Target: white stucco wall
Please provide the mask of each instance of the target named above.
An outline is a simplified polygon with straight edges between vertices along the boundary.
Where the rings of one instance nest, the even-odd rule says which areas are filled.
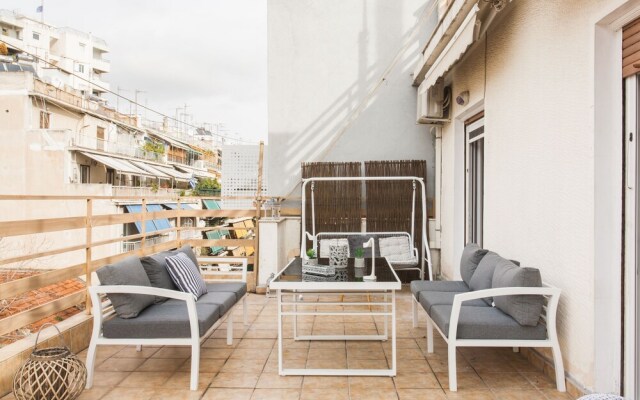
[[[541,2],[533,0],[519,0],[511,3],[489,29],[486,50],[486,96],[485,92],[485,41],[481,39],[447,77],[454,96],[465,90],[470,91],[470,101],[465,107],[453,104],[453,121],[443,128],[442,151],[442,270],[447,278],[459,278],[459,259],[464,240],[464,140],[463,121],[478,110],[485,111],[485,178],[484,247],[529,266],[540,268],[544,280],[563,289],[558,316],[558,327],[567,373],[580,385],[593,389],[597,380],[596,349],[609,344],[597,341],[596,301],[600,301],[595,294],[597,268],[610,268],[613,274],[618,266],[596,265],[596,256],[602,247],[617,248],[619,237],[596,241],[595,219],[598,212],[595,171],[597,154],[594,127],[594,25],[620,1],[575,0],[559,2]],[[620,183],[622,163],[612,169],[612,181]],[[609,387],[615,387],[615,382],[608,382]]]
[[[428,164],[428,197],[433,197],[433,137],[425,126],[415,124],[416,94],[411,74],[419,53],[418,39],[435,26],[436,12],[424,0],[368,1],[312,0],[268,0],[268,29],[269,173],[270,195],[288,196],[300,180],[300,162],[426,159]],[[384,81],[379,80],[405,45],[407,46],[395,67]],[[430,16],[421,24],[416,24],[421,15]],[[379,89],[371,96],[367,96],[377,84]],[[410,37],[415,27],[418,34]],[[362,112],[355,111],[362,106]]]

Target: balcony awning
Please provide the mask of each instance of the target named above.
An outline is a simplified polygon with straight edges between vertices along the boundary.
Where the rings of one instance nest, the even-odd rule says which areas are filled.
[[[426,76],[436,63],[441,55],[446,52],[446,49],[450,43],[455,42],[455,37],[460,28],[466,20],[465,18],[474,10],[478,10],[477,0],[454,0],[441,19],[426,45],[424,46],[419,64],[414,72],[414,80],[413,85],[418,86],[423,82]]]
[[[221,206],[219,204],[216,200],[208,199],[204,199],[206,200],[202,200],[204,205],[206,209],[213,210],[221,210]]]
[[[175,167],[181,171],[182,169],[185,173],[189,173],[198,178],[206,178],[215,179],[216,177],[215,175],[206,171],[201,170],[181,165]]]
[[[172,228],[168,220],[169,219],[160,219],[158,220],[149,220],[145,221],[145,233],[149,233],[165,229]],[[142,213],[142,205],[124,205],[128,213]],[[151,204],[146,207],[148,212],[163,211],[162,206],[158,204]],[[139,221],[134,222],[134,223],[139,233],[143,232],[142,231],[141,222]]]
[[[164,166],[154,165],[154,169],[155,168],[165,173],[173,178],[178,181],[182,181],[187,182],[191,179],[191,174],[185,173],[181,171],[176,170],[175,168],[168,166]]]
[[[170,179],[173,177],[162,171],[154,166],[144,162],[131,160],[130,162],[134,165],[148,172],[161,179]]]
[[[176,210],[177,208],[177,203],[166,203],[162,205],[164,206],[171,210]],[[193,210],[194,208],[190,205],[181,203],[181,209],[184,210]]]
[[[108,167],[122,174],[138,175],[143,176],[154,176],[154,175],[145,170],[142,169],[133,164],[129,161],[124,159],[111,157],[103,155],[93,153],[85,152],[79,152],[87,157]]]

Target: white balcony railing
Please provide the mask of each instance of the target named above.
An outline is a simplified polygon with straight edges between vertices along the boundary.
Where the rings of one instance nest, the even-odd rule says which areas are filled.
[[[128,156],[163,163],[165,163],[164,158],[164,154],[142,150],[137,143],[119,143],[100,139],[94,136],[82,135],[76,135],[70,145],[80,147]]]

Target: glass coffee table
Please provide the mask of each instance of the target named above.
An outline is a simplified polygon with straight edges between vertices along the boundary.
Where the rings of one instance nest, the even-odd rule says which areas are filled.
[[[371,274],[371,259],[365,259],[365,268],[356,270],[353,265],[355,259],[349,258],[347,268],[337,269],[334,275],[325,276],[302,273],[302,258],[296,257],[270,282],[270,290],[277,290],[278,312],[278,358],[280,375],[338,375],[361,376],[396,376],[396,314],[395,291],[401,289],[401,283],[398,277],[385,258],[375,258],[376,281],[363,281],[362,276]],[[283,367],[283,323],[285,317],[293,317],[293,340],[344,341],[353,341],[374,340],[385,341],[390,339],[392,352],[391,369],[319,369],[307,368],[289,369]],[[333,315],[352,316],[384,316],[384,334],[368,335],[299,335],[297,316],[335,316]],[[321,301],[323,295],[350,295],[349,301]],[[328,265],[330,260],[321,258],[318,261],[320,265]],[[307,297],[311,297],[311,301],[305,301]],[[391,323],[389,336],[389,318]]]

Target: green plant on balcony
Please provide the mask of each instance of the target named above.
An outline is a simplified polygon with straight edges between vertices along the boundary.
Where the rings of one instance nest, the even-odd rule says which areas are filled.
[[[145,141],[144,145],[141,147],[143,151],[148,152],[160,154],[164,154],[165,152],[165,148],[164,144],[158,142],[146,141]]]
[[[218,195],[220,194],[221,186],[217,179],[206,178],[199,180],[192,192],[193,195],[197,196]]]

